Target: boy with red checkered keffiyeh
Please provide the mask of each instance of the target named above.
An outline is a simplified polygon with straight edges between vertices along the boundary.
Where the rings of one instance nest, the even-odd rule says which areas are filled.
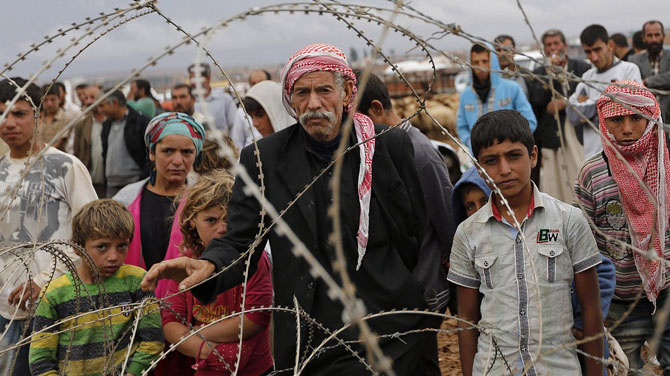
[[[667,288],[670,284],[670,269],[666,264],[670,257],[670,234],[668,230],[668,205],[670,194],[666,186],[670,180],[670,167],[666,137],[661,127],[660,108],[653,94],[640,84],[632,81],[619,81],[608,86],[597,102],[603,151],[587,160],[581,168],[575,185],[576,203],[596,226],[594,233],[600,251],[614,262],[616,269],[616,286],[606,324],[611,324],[623,318],[623,322],[611,330],[627,356],[632,369],[642,368],[644,364],[639,354],[643,343],[654,335],[658,321],[657,308],[662,308],[668,298]],[[665,322],[657,357],[666,373],[670,371],[670,329]],[[631,304],[635,305],[631,314],[625,314]]]

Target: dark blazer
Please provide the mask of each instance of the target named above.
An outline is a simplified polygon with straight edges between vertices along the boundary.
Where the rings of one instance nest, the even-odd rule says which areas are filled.
[[[659,74],[654,76],[649,60],[649,56],[647,51],[633,55],[629,59],[629,61],[635,63],[639,68],[643,79],[646,79],[646,86],[652,89],[670,90],[670,50],[664,49],[661,59]],[[670,95],[662,95],[658,97],[662,115],[664,122],[667,123],[670,116]]]
[[[529,94],[529,100],[532,106],[538,121],[538,126],[534,133],[535,141],[539,148],[544,148],[557,149],[562,145],[559,136],[559,127],[553,114],[549,114],[546,110],[546,106],[552,99],[552,90],[543,87],[543,83],[536,80],[528,82]],[[590,68],[589,64],[582,60],[576,60],[568,58],[567,71],[579,77]],[[569,97],[576,89],[578,81],[570,81],[566,97]],[[563,93],[562,83],[558,80],[552,80],[553,88],[559,93]],[[545,76],[547,73],[545,66],[540,66],[534,70],[535,75]],[[559,118],[562,124],[564,124],[566,115],[565,110],[559,112]]]
[[[144,134],[150,118],[128,106],[128,111],[124,128],[124,139],[126,147],[134,161],[135,161],[143,172],[141,178],[146,178],[149,174],[151,164],[148,158],[147,149],[144,140]],[[111,129],[112,120],[108,118],[103,122],[101,136],[102,140],[103,158],[103,166],[106,166],[107,153],[108,149],[108,140]]]
[[[357,147],[344,156],[340,208],[343,246],[349,275],[356,287],[356,294],[363,302],[368,313],[405,308],[427,309],[421,289],[411,273],[416,265],[423,234],[427,223],[425,202],[414,163],[412,144],[405,132],[393,129],[376,139],[376,146],[373,162],[369,242],[359,271],[355,270],[358,256],[356,238],[360,214],[356,178],[358,173],[359,153]],[[258,141],[262,171],[257,168],[257,158],[252,144],[242,150],[240,161],[257,185],[262,177],[265,186],[265,196],[278,212],[284,209],[313,179],[306,143],[306,133],[299,124],[290,127]],[[310,268],[303,258],[294,255],[292,242],[273,230],[268,237],[272,251],[275,306],[294,307],[294,297],[304,311],[331,331],[343,326],[341,315],[342,305],[327,298],[323,282],[311,276]],[[242,180],[237,177],[228,211],[228,231],[224,237],[214,240],[201,257],[214,263],[218,270],[229,265],[251,246],[261,223],[266,227],[272,223],[268,215],[261,216],[261,206],[255,198],[244,194]],[[284,220],[308,250],[319,254],[317,240],[326,234],[317,234],[315,186],[302,195],[283,215]],[[424,346],[425,334],[402,336],[403,341],[391,338],[379,339],[384,352],[393,359],[397,374],[423,374],[424,357],[428,351]],[[283,312],[274,312],[276,370],[293,367],[296,351],[296,320],[294,315]],[[307,374],[369,374],[355,358],[340,345],[312,361]],[[239,261],[210,282],[192,290],[198,299],[209,302],[217,294],[241,283],[245,264]],[[375,332],[392,334],[427,326],[427,317],[403,314],[372,320],[370,324]],[[322,332],[304,317],[301,321],[301,361],[305,360],[305,343],[309,341],[311,330]],[[265,243],[263,238],[257,245],[249,266],[250,274],[254,272]],[[357,340],[357,332],[349,329],[338,336],[344,340]],[[332,269],[329,261],[323,264],[339,285],[340,278]],[[365,357],[363,347],[353,343],[353,347]],[[376,133],[387,127],[375,125]],[[333,254],[324,255],[330,261],[334,260]],[[354,136],[348,136],[351,144],[356,141]],[[331,173],[325,173],[321,178],[328,179]],[[326,346],[336,344],[331,340]]]

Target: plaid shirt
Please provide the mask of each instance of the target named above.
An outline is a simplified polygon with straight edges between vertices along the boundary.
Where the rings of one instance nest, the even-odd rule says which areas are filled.
[[[602,262],[586,219],[579,210],[539,191],[534,185],[529,214],[520,225],[526,240],[525,247],[521,234],[501,216],[491,195],[488,204],[458,226],[453,243],[448,280],[462,286],[479,290],[484,296],[480,306],[481,318],[479,324],[484,330],[480,332],[473,366],[475,375],[521,373],[522,367],[529,367],[527,375],[568,374],[580,374],[580,368],[574,348],[560,348],[575,341],[571,329],[573,325],[573,311],[571,301],[571,285],[575,275]],[[537,343],[542,337],[541,350]],[[541,352],[540,360],[532,364],[539,356]],[[542,311],[537,310],[541,302]]]
[[[663,49],[659,54],[654,57],[651,56],[653,55],[648,54],[650,65],[653,72],[653,75],[657,75],[660,73],[661,57],[662,59]]]
[[[632,244],[627,219],[622,206],[618,187],[610,172],[607,161],[601,152],[585,161],[580,170],[574,188],[577,201],[574,205],[582,207],[587,218],[594,223],[599,231],[593,231],[600,252],[612,260],[615,266],[616,274],[616,283],[614,295],[614,299],[623,300],[634,300],[638,293],[644,293],[641,280],[634,261],[633,251],[629,248],[620,244]],[[665,234],[666,245],[665,250],[665,259],[670,261],[670,229]],[[666,268],[665,284],[661,289],[667,288],[670,284],[670,268]]]

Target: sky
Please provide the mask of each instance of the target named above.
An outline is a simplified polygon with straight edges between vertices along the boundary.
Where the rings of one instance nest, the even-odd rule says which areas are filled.
[[[219,29],[206,44],[223,67],[280,66],[296,51],[307,44],[317,42],[333,43],[349,54],[353,47],[361,57],[366,46],[363,41],[331,15],[266,13],[231,22],[227,27]],[[182,35],[155,13],[136,18],[100,36],[105,27],[95,33],[99,38],[76,57],[65,69],[62,78],[111,73],[128,73],[144,65],[148,59],[162,53],[166,47],[181,42]],[[601,23],[610,33],[621,32],[628,35],[639,29],[646,20],[670,13],[670,0],[639,0],[634,2],[619,0],[558,1],[536,0],[520,0],[537,37],[548,28],[559,28],[570,38],[577,37],[583,28],[592,23]],[[111,12],[115,8],[127,8],[130,1],[106,0],[5,0],[0,15],[0,30],[5,38],[0,45],[1,65],[13,61],[19,53],[26,52],[31,44],[38,42],[75,22],[84,22],[87,17],[95,17],[101,12]],[[499,34],[511,34],[519,44],[531,42],[533,37],[515,0],[414,0],[407,3],[418,10],[446,24],[455,23],[468,33],[490,40]],[[193,0],[189,1],[161,0],[156,6],[168,17],[191,33],[251,9],[281,3],[276,1]],[[53,78],[93,37],[88,37],[76,46],[70,47],[71,39],[82,36],[86,31],[79,29],[32,54],[17,65],[9,74],[25,76],[39,73],[40,83]],[[182,47],[147,71],[181,69],[196,60],[196,47],[191,45]],[[393,21],[425,39],[441,31],[438,27],[416,19],[398,16]],[[398,54],[409,51],[414,46],[395,32],[382,43],[384,52]],[[470,44],[461,37],[451,35],[430,41],[436,48],[447,51],[465,49]],[[378,41],[383,27],[362,21],[353,22],[373,40]],[[350,3],[393,9],[393,1],[367,0]],[[68,50],[47,69],[40,71],[45,63],[55,57],[59,48]],[[390,19],[392,13],[386,12],[383,17]],[[659,19],[669,25],[670,20]]]

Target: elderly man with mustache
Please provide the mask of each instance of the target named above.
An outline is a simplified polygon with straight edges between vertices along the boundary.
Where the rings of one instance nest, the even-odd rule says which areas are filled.
[[[332,219],[326,214],[333,199],[332,185],[333,168],[328,166],[335,158],[343,158],[343,170],[339,178],[341,241],[343,245],[347,272],[356,287],[356,296],[370,313],[406,308],[427,309],[422,292],[413,275],[427,222],[425,201],[413,160],[412,142],[404,132],[393,129],[373,138],[387,127],[376,125],[366,116],[352,110],[356,89],[356,79],[341,50],[327,44],[312,44],[297,52],[283,69],[281,79],[284,107],[299,122],[258,141],[262,165],[259,170],[253,148],[247,147],[241,153],[240,161],[258,185],[262,173],[266,198],[279,210],[283,209],[317,176],[325,169],[325,173],[282,215],[289,226],[336,282],[342,283],[334,267],[335,253],[332,236]],[[358,330],[355,325],[337,334],[338,340],[327,340],[330,334],[347,324],[341,302],[330,298],[328,285],[310,273],[311,267],[306,261],[292,253],[293,245],[286,237],[273,231],[267,235],[272,249],[275,305],[294,307],[294,298],[311,319],[302,316],[297,330],[294,313],[274,311],[274,343],[276,370],[292,370],[296,361],[302,362],[325,340],[324,348],[308,364],[303,373],[311,375],[328,374],[364,375],[370,373],[365,345],[359,342]],[[244,262],[231,263],[250,247],[258,232],[260,221],[266,226],[272,222],[268,216],[261,217],[261,206],[255,198],[245,195],[243,181],[236,180],[229,210],[227,235],[211,242],[199,260],[181,258],[162,262],[151,270],[143,282],[145,288],[151,288],[160,277],[181,281],[180,288],[188,288],[226,267],[225,272],[193,289],[194,296],[203,301],[208,301],[217,294],[243,281]],[[379,338],[380,349],[393,361],[392,366],[396,374],[440,374],[427,366],[428,353],[438,351],[429,341],[430,334],[415,330],[430,326],[429,316],[414,314],[392,314],[370,319],[368,323]],[[250,273],[254,272],[265,242],[263,238],[251,255]],[[343,155],[334,154],[343,136],[351,149]],[[342,129],[347,117],[353,117],[353,128],[345,134]],[[353,355],[350,349],[358,353],[361,359]],[[298,329],[301,340],[297,344]]]

